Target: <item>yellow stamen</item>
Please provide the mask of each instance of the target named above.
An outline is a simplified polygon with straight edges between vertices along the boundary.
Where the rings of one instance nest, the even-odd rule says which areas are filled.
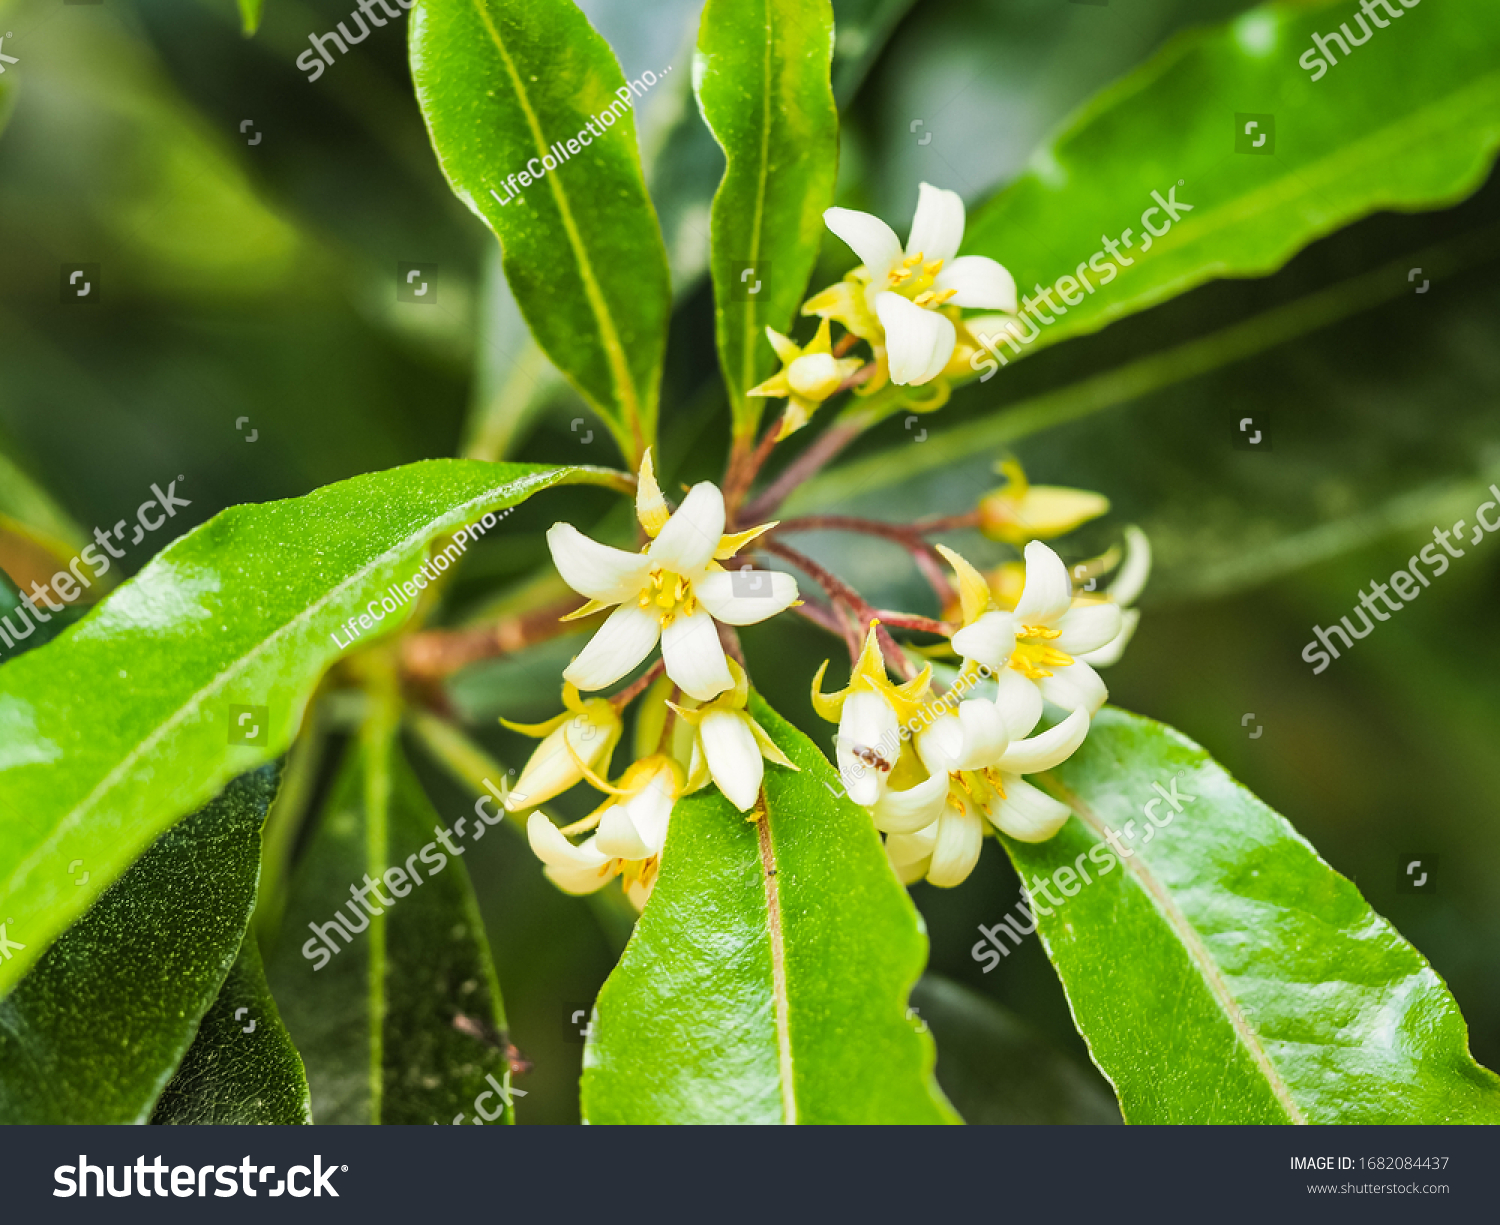
[[[1038,643],[1018,642],[1009,660],[1009,666],[1031,680],[1040,680],[1052,675],[1051,669],[1071,665],[1074,661],[1071,656],[1059,650]]]
[[[1061,636],[1062,630],[1041,626],[1022,625],[1018,638],[1039,639],[1046,641],[1053,640]]]

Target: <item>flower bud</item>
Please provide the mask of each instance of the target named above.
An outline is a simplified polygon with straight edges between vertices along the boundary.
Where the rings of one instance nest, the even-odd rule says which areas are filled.
[[[505,800],[506,810],[516,812],[533,808],[569,789],[584,778],[580,761],[592,771],[606,766],[622,732],[621,718],[607,699],[595,697],[581,702],[574,691],[564,695],[569,709],[555,719],[533,728],[507,723],[513,729],[543,736]]]

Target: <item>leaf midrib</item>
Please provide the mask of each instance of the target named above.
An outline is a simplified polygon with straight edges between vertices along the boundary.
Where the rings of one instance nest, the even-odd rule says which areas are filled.
[[[784,1124],[795,1124],[797,1120],[797,1105],[793,1072],[793,1058],[789,1034],[784,935],[778,880],[778,867],[770,831],[770,817],[763,791],[758,803],[757,837],[766,901],[772,971],[773,1000],[778,1054],[778,1068]]]
[[[1305,1125],[1308,1121],[1250,1021],[1241,1008],[1212,955],[1193,925],[1178,907],[1166,887],[1145,862],[1138,850],[1132,856],[1117,856],[1127,873],[1134,876],[1178,937],[1205,984],[1217,1000],[1236,1037],[1260,1070],[1277,1100],[1290,1117],[1291,1122]],[[1052,774],[1041,776],[1049,790],[1083,820],[1101,841],[1105,841],[1105,825],[1091,807]]]
[[[547,181],[575,259],[611,371],[617,394],[620,398],[638,452],[644,449],[640,404],[621,342],[596,279],[580,234],[557,175],[546,175]],[[471,0],[474,10],[488,32],[510,78],[513,90],[526,120],[539,156],[549,151],[538,120],[521,83],[519,75],[498,31],[485,8],[486,0]]]
[[[771,111],[773,20],[773,0],[764,0],[765,32],[763,61],[761,137],[751,235],[751,262],[759,259],[768,180]],[[759,302],[750,300],[744,318],[743,349],[741,355],[741,375],[736,398],[743,401],[754,382],[756,336]]]
[[[428,526],[414,532],[359,569],[210,680],[132,750],[76,806],[63,815],[49,837],[7,878],[5,893],[15,894],[17,880],[24,880],[38,861],[52,853],[60,839],[113,787],[122,775],[207,701],[283,637],[321,613],[329,604],[381,566],[396,559],[437,531],[445,520],[463,515],[497,496],[494,489],[458,505]],[[517,477],[518,482],[541,485],[560,482],[571,474],[554,472]],[[205,524],[181,539],[188,541],[209,525]]]

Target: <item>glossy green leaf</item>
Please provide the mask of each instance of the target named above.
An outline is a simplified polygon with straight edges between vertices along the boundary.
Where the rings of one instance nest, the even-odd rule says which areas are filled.
[[[331,485],[301,499],[233,508],[172,544],[85,620],[47,646],[0,668],[0,860],[0,892],[27,948],[0,964],[2,994],[89,903],[173,821],[204,803],[232,778],[284,752],[300,724],[304,707],[323,671],[338,658],[401,626],[413,604],[381,608],[386,592],[419,573],[430,540],[559,483],[616,479],[598,470],[448,460],[427,462]],[[90,883],[81,889],[64,872],[69,861],[82,858],[90,865]],[[367,615],[371,601],[383,619],[350,632],[349,619]],[[261,734],[259,745],[231,744],[231,730]]]
[[[957,1120],[933,1081],[934,1045],[906,1016],[907,997],[927,955],[922,920],[889,867],[869,817],[843,796],[833,769],[810,741],[754,696],[751,711],[801,772],[768,765],[764,788],[768,817],[750,822],[714,789],[680,801],[674,811],[654,892],[621,959],[595,1004],[594,1034],[585,1051],[582,1103],[584,1119],[596,1123],[935,1123]]]
[[[912,993],[913,1016],[932,1031],[938,1050],[937,1075],[940,1086],[968,1124],[1108,1124],[1121,1122],[1119,1109],[1097,1073],[1081,1067],[1055,1049],[1008,1009],[956,982],[930,974],[923,977]]]
[[[150,1121],[156,1124],[311,1124],[309,1093],[302,1061],[282,1022],[266,982],[254,934],[247,931],[239,954],[212,1007],[203,1019],[191,1048],[158,1102]]]
[[[1500,1079],[1471,1059],[1464,1020],[1448,990],[1426,960],[1369,907],[1353,884],[1324,864],[1287,821],[1242,788],[1199,747],[1173,729],[1122,711],[1106,708],[1097,718],[1082,749],[1042,784],[1077,814],[1054,839],[1038,845],[1005,842],[1036,906],[1040,936],[1063,982],[1077,1024],[1096,1062],[1116,1087],[1126,1121],[1136,1123],[1500,1123]]]
[[[319,1123],[450,1123],[514,1118],[491,1084],[508,1085],[507,1028],[499,987],[466,870],[437,837],[442,823],[387,728],[367,727],[359,745],[350,752],[292,884],[284,924],[267,970],[287,1026],[306,1063],[314,1116]],[[449,831],[450,841],[464,854],[482,825],[472,816]],[[369,910],[362,910],[352,894],[371,880],[380,892],[366,889]],[[366,926],[342,935],[333,922],[336,917]]]
[[[1316,81],[1298,63],[1314,37],[1352,21],[1348,4],[1333,0],[1326,4],[1258,7],[1222,28],[1183,35],[1134,73],[1096,97],[1058,137],[1034,156],[1030,170],[973,215],[962,250],[995,258],[1010,268],[1026,297],[1100,257],[1082,286],[1064,286],[1077,303],[1045,305],[1034,350],[1096,329],[1211,279],[1269,274],[1313,240],[1380,209],[1419,210],[1452,204],[1481,185],[1500,141],[1500,10],[1486,5],[1429,5],[1407,10]],[[1191,206],[1173,224],[1157,197]],[[1113,263],[1105,239],[1122,244]]]
[[[570,0],[427,0],[411,12],[411,64],[417,94],[442,171],[459,198],[488,224],[502,243],[506,276],[528,324],[546,356],[579,389],[613,433],[632,466],[654,438],[659,385],[670,301],[666,254],[642,177],[631,107],[649,88],[644,74],[631,89],[610,49]],[[518,176],[535,166],[541,177],[522,185]]]
[[[709,0],[704,10],[694,68],[695,87],[702,114],[724,151],[728,168],[713,202],[711,265],[715,291],[717,348],[731,400],[737,437],[754,431],[766,402],[745,394],[777,368],[764,328],[788,331],[804,296],[823,232],[822,212],[831,204],[837,168],[838,118],[830,83],[834,22],[829,0]]]
[[[189,1048],[237,957],[254,902],[260,850],[259,830],[277,786],[275,767],[268,766],[233,781],[224,794],[162,836],[35,965],[0,1005],[0,1123],[143,1123]],[[3,901],[6,939],[27,943],[30,932],[15,920],[10,897]],[[69,864],[67,876],[84,893],[94,864],[87,859]]]
[[[263,0],[238,0],[243,32],[247,38],[257,32],[262,16]]]

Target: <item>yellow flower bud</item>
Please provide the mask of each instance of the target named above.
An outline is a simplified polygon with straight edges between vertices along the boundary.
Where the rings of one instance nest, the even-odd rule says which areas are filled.
[[[1036,539],[1048,539],[1070,532],[1083,524],[1108,512],[1111,503],[1103,495],[1083,490],[1061,487],[1030,485],[1018,462],[1009,459],[1000,465],[1000,470],[1011,479],[1007,485],[985,496],[979,504],[980,530],[990,538],[1019,546]]]

